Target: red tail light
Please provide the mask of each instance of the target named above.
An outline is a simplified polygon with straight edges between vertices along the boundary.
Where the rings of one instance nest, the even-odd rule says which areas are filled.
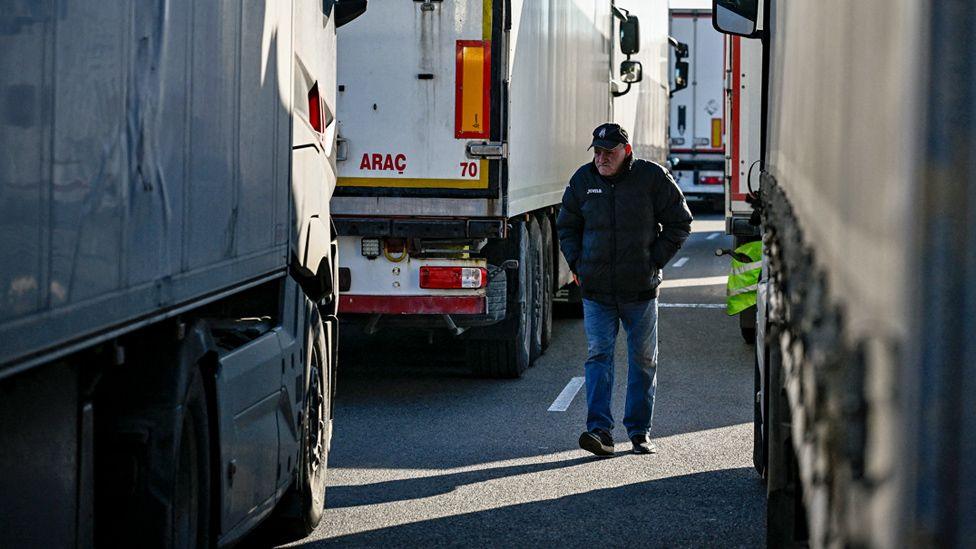
[[[723,184],[723,176],[700,176],[699,183],[705,185],[716,185]]]
[[[320,97],[318,87],[316,82],[311,88],[308,93],[309,121],[314,130],[320,133],[323,131]]]
[[[473,289],[485,287],[487,283],[487,269],[475,267],[433,267],[425,266],[420,268],[420,287],[430,289]]]

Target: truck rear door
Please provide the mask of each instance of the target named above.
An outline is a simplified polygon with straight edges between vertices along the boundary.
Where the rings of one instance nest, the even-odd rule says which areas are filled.
[[[684,89],[675,92],[670,101],[669,130],[671,153],[691,152],[694,140],[694,124],[695,120],[693,115],[694,103],[694,83],[693,72],[695,64],[694,49],[694,19],[690,14],[680,13],[671,13],[671,36],[680,42],[688,45],[690,54],[687,60],[689,64],[689,85]],[[670,57],[671,73],[674,73],[675,59],[673,53]]]
[[[384,2],[370,7],[372,16],[356,22],[340,37],[338,94],[339,146],[339,175],[334,214],[420,215],[492,214],[487,199],[499,197],[497,161],[471,157],[465,153],[468,142],[499,141],[502,133],[499,103],[497,99],[500,51],[494,39],[493,20],[502,15],[492,0],[464,0],[427,4],[419,2]],[[482,207],[462,212],[432,198],[481,199]],[[370,197],[369,201],[355,201],[354,197]]]
[[[704,13],[693,18],[695,31],[695,45],[690,53],[694,60],[691,67],[692,85],[695,96],[694,117],[694,138],[693,147],[696,152],[709,153],[724,153],[723,132],[724,100],[724,36],[712,27],[710,13]]]
[[[671,36],[689,45],[689,87],[674,94],[671,100],[670,125],[671,152],[679,154],[698,153],[723,153],[724,67],[724,36],[712,28],[710,12],[673,12],[671,16]]]

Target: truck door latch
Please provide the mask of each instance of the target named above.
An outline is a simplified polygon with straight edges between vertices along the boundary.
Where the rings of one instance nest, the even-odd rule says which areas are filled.
[[[497,159],[507,158],[507,143],[501,142],[468,142],[466,146],[466,155],[470,158]]]

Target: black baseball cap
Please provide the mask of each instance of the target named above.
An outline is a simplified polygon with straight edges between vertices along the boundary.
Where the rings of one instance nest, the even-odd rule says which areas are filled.
[[[620,145],[629,143],[629,137],[627,132],[617,124],[613,123],[606,123],[597,127],[593,132],[593,140],[588,150],[594,147],[606,149],[612,149]]]

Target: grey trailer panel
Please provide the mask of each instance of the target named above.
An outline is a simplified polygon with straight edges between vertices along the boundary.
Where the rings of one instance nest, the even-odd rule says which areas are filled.
[[[23,6],[12,13],[0,12],[0,70],[4,83],[0,89],[0,308],[4,319],[20,317],[39,311],[47,301],[47,271],[50,185],[40,185],[40,178],[50,178],[45,167],[50,150],[49,143],[50,128],[43,124],[44,113],[49,110],[42,93],[49,71],[45,71],[46,51],[43,45],[50,34],[48,22],[54,7]],[[0,338],[0,347],[5,345]]]
[[[48,259],[50,272],[48,309],[78,303],[122,287],[121,272],[123,266],[122,229],[129,211],[125,203],[135,183],[125,158],[132,153],[130,139],[136,128],[128,127],[126,117],[126,58],[129,54],[129,31],[125,24],[128,13],[127,2],[109,1],[84,5],[69,5],[60,10],[54,23],[54,40],[57,45],[53,57],[52,87],[42,90],[54,92],[46,100],[51,110],[43,123],[50,125],[52,149],[50,178],[51,216],[51,251]]]
[[[262,4],[243,8],[236,2],[171,2],[167,5],[76,0],[62,3],[21,3],[0,14],[0,298],[0,377],[11,371],[5,368],[103,332],[162,315],[176,308],[285,268],[291,206],[288,195],[291,65],[279,63],[278,40],[290,47],[291,28],[275,28],[279,14]]]
[[[276,145],[286,138],[291,127],[280,124],[282,117],[287,121],[287,112],[279,99],[278,86],[277,50],[283,38],[275,34],[266,45],[269,51],[267,64],[255,62],[262,59],[262,54],[265,19],[261,10],[245,9],[242,14],[241,57],[245,61],[240,68],[241,89],[250,91],[240,94],[239,127],[238,159],[236,164],[239,169],[239,195],[248,199],[236,203],[236,220],[235,253],[244,255],[270,248],[275,242],[275,233],[280,234],[282,244],[287,233],[284,229],[287,218],[275,216],[276,202],[287,202],[288,164],[287,150]]]
[[[194,32],[192,39],[192,76],[194,84],[191,93],[192,111],[189,141],[189,181],[197,183],[188,187],[184,267],[192,269],[234,254],[235,233],[232,215],[239,197],[236,189],[237,165],[237,102],[237,77],[240,15],[235,3],[222,1],[213,6],[213,2],[195,3],[193,7],[198,30],[207,29],[211,32]]]
[[[916,338],[937,349],[929,330],[939,334],[938,325],[911,332],[911,298],[927,289],[913,285],[912,273],[926,255],[913,247],[914,237],[928,214],[911,197],[932,183],[931,174],[921,171],[923,137],[921,119],[927,83],[925,36],[918,29],[926,19],[923,2],[866,0],[854,3],[774,2],[765,20],[770,35],[769,110],[764,188],[765,216],[774,218],[767,254],[789,266],[776,265],[771,278],[778,292],[788,292],[788,300],[776,295],[775,319],[782,366],[773,361],[771,379],[781,378],[789,403],[789,435],[806,506],[811,546],[839,545],[891,547],[914,543],[902,537],[908,522],[900,511],[906,496],[900,483],[913,475],[908,466],[913,452],[924,454],[926,460],[940,459],[932,444],[916,445],[906,425],[921,411],[906,398],[917,390],[910,376],[917,366],[903,360],[905,345]],[[785,424],[771,404],[771,433]],[[788,461],[771,449],[770,471]],[[932,421],[924,429],[934,433],[947,425]],[[773,433],[769,448],[779,447],[782,440]],[[924,385],[938,385],[938,379],[927,378]]]
[[[816,243],[817,255],[828,278],[832,296],[838,302],[857,296],[856,305],[846,309],[853,337],[903,337],[907,278],[911,262],[906,245],[911,235],[912,205],[908,197],[921,181],[916,175],[918,111],[922,80],[921,33],[892,31],[916,22],[922,8],[918,2],[874,0],[840,5],[836,11],[813,3],[777,7],[773,24],[783,38],[774,43],[771,77],[768,167],[792,203],[808,240]]]

